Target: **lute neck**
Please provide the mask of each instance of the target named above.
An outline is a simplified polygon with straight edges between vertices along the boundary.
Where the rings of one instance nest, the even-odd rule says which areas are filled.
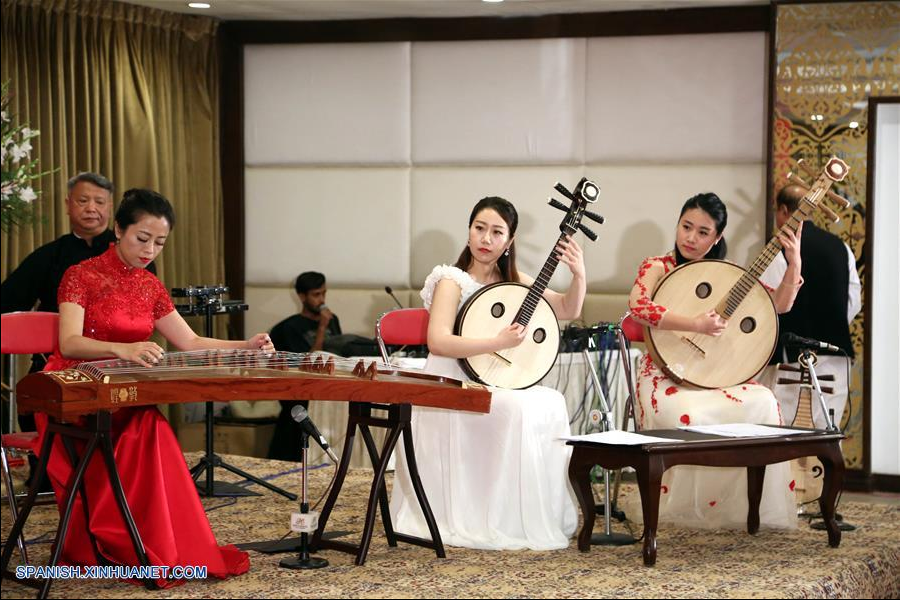
[[[798,208],[779,230],[779,234],[774,236],[768,243],[761,253],[747,270],[758,280],[774,259],[783,248],[780,240],[779,235],[788,232],[796,233],[799,227],[801,222],[807,218],[815,206],[803,200]]]
[[[559,261],[556,248],[565,238],[566,234],[562,233],[559,237],[551,252],[531,287],[523,302],[518,312],[514,321],[519,324],[527,326],[537,307],[543,294],[547,287],[558,265]]]
[[[780,229],[778,234],[772,238],[751,265],[732,288],[720,304],[718,308],[719,314],[726,318],[730,318],[747,295],[774,259],[781,251],[783,247],[779,238],[780,234],[789,232],[796,233],[802,221],[806,219],[816,206],[804,197],[799,206]]]

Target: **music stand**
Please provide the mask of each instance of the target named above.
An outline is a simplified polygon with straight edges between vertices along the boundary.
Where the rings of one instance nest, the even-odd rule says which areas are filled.
[[[262,495],[245,487],[228,482],[214,480],[214,467],[221,467],[254,483],[258,484],[291,500],[296,500],[298,496],[242,470],[226,462],[214,452],[214,402],[205,402],[205,422],[206,436],[205,453],[190,471],[200,495],[208,497],[237,497]],[[205,337],[213,337],[213,317],[217,315],[231,314],[248,310],[248,305],[239,300],[222,300],[221,296],[229,292],[228,286],[190,286],[186,288],[172,288],[172,296],[189,298],[189,304],[176,305],[176,310],[183,316],[205,316]],[[202,485],[198,480],[205,471],[205,481]]]

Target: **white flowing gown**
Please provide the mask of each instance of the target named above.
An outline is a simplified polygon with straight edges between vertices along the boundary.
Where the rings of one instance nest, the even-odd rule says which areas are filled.
[[[487,414],[414,407],[412,416],[413,436],[419,473],[444,543],[455,546],[483,549],[521,549],[544,550],[566,548],[577,524],[577,515],[567,476],[570,448],[558,439],[570,433],[566,399],[555,390],[540,385],[523,390],[492,389],[491,413]],[[391,503],[391,513],[395,531],[426,538],[430,536],[411,483],[401,441],[396,452],[397,464]],[[441,279],[452,279],[461,289],[460,306],[481,287],[470,275],[455,267],[442,265],[434,268],[421,293],[426,308],[430,308],[435,287]],[[431,354],[424,369],[430,373],[467,380],[457,360]]]

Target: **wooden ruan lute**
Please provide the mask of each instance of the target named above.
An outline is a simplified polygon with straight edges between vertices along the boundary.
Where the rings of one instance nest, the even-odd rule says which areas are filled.
[[[399,370],[374,362],[326,359],[322,356],[283,352],[265,353],[247,350],[207,350],[201,351],[167,353],[160,364],[149,368],[121,360],[106,360],[83,363],[67,370],[38,372],[26,376],[17,384],[18,406],[22,412],[41,411],[61,421],[72,422],[83,415],[130,406],[208,401],[305,399],[416,405],[488,413],[492,394],[481,386],[448,378]]]
[[[690,332],[644,327],[644,337],[654,362],[674,381],[704,388],[722,388],[743,383],[759,373],[767,364],[774,352],[778,337],[778,320],[773,300],[759,278],[783,247],[775,235],[748,269],[720,260],[696,260],[680,266],[660,280],[652,296],[654,302],[682,315],[697,315],[713,309],[730,324],[719,337]],[[825,197],[846,201],[828,190],[832,184],[844,180],[850,168],[838,157],[832,157],[791,216],[782,229],[796,232],[800,223],[818,207],[833,217],[835,215],[820,202]],[[791,181],[802,183],[799,178],[789,174]]]
[[[555,248],[560,241],[580,230],[591,240],[596,240],[597,235],[581,223],[583,216],[602,224],[603,217],[586,209],[587,205],[597,201],[601,188],[595,183],[583,177],[572,193],[557,182],[555,189],[572,201],[569,207],[551,198],[550,205],[567,212],[560,225],[561,235],[532,285],[510,282],[499,283],[484,287],[473,295],[458,312],[454,333],[463,337],[482,338],[495,336],[504,328],[515,322],[525,326],[526,332],[525,339],[519,346],[459,360],[463,369],[472,378],[487,385],[510,389],[520,389],[530,387],[542,379],[550,370],[556,361],[560,339],[559,325],[555,313],[543,294],[559,262]]]

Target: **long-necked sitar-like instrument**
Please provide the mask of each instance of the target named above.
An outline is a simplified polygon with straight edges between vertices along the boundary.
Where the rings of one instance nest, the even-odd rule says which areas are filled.
[[[550,205],[567,212],[560,225],[561,234],[539,274],[531,286],[513,282],[496,283],[479,290],[465,304],[458,313],[454,333],[466,337],[481,338],[493,336],[512,323],[522,324],[526,331],[525,339],[519,346],[459,360],[463,369],[472,378],[488,385],[510,389],[520,389],[532,386],[545,376],[556,361],[560,338],[559,326],[555,313],[543,294],[558,264],[556,245],[568,235],[573,235],[580,230],[592,241],[598,236],[580,222],[585,216],[600,224],[604,217],[586,210],[587,204],[597,202],[600,190],[598,185],[583,178],[571,193],[558,182],[554,188],[572,201],[569,207],[551,198]]]
[[[645,327],[644,332],[648,348],[656,364],[677,383],[686,383],[705,388],[722,388],[743,383],[759,373],[767,364],[775,349],[778,337],[778,318],[773,299],[758,279],[783,247],[775,235],[747,270],[722,260],[698,260],[682,265],[660,280],[653,294],[653,301],[679,314],[694,315],[714,310],[730,323],[720,336],[710,336],[698,333]],[[842,181],[850,169],[840,158],[832,157],[782,229],[796,232],[799,225],[817,206],[834,218],[834,213],[819,202],[826,196],[847,203],[844,199],[828,191],[832,183]],[[789,174],[791,181],[803,183],[799,178]]]

